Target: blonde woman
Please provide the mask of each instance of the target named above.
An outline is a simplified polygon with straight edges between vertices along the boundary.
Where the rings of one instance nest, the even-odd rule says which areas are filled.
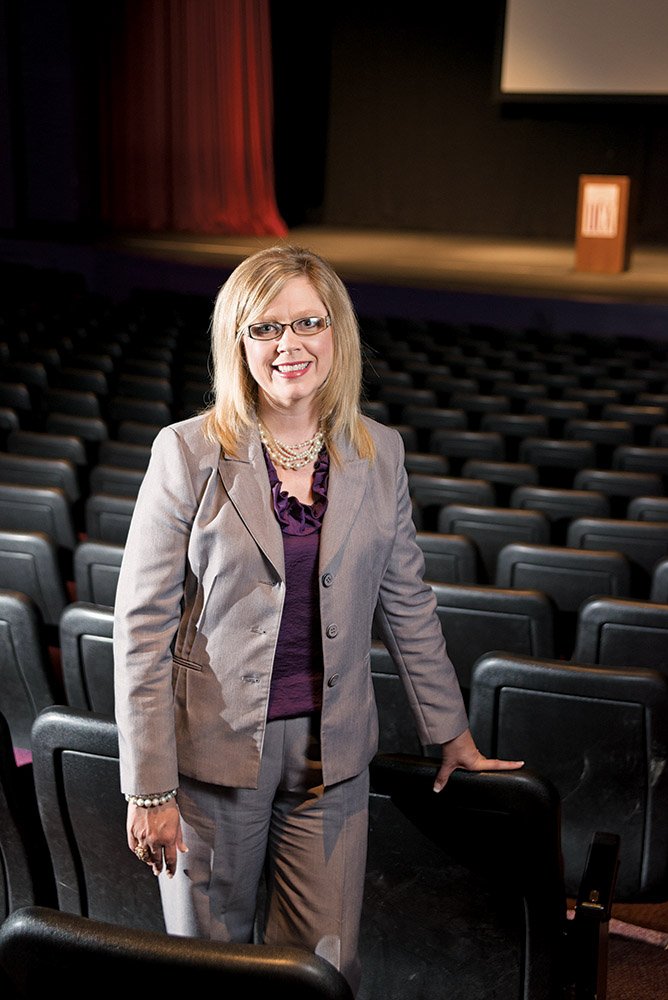
[[[372,621],[396,662],[424,745],[442,744],[443,759],[434,790],[442,789],[454,767],[476,770],[517,767],[520,763],[484,759],[473,742],[454,670],[448,658],[431,588],[423,583],[423,558],[415,540],[400,434],[360,415],[361,349],[355,313],[344,285],[328,263],[308,250],[282,245],[253,254],[238,266],[218,293],[212,321],[215,402],[207,412],[163,429],[157,436],[128,535],[117,592],[114,629],[116,700],[122,787],[128,801],[128,847],[159,876],[167,931],[182,935],[305,946],[340,968],[356,992],[360,977],[357,944],[366,862],[368,765],[377,748],[378,723],[370,669]]]

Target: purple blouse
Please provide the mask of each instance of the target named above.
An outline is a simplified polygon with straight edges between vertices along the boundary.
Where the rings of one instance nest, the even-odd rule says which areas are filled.
[[[269,476],[275,513],[282,531],[285,557],[286,594],[274,661],[267,720],[299,716],[319,711],[322,703],[323,660],[319,608],[318,560],[320,528],[327,506],[329,457],[324,447],[315,462],[312,488],[314,500],[311,505],[304,504],[281,489],[282,484],[267,451],[263,449]]]

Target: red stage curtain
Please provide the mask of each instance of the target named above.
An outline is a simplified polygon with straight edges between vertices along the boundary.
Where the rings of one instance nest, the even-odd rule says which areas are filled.
[[[208,234],[283,235],[288,231],[275,202],[272,139],[273,116],[269,0],[130,0],[117,9],[122,13],[110,27],[102,66],[101,145],[101,215],[113,230],[175,231]]]

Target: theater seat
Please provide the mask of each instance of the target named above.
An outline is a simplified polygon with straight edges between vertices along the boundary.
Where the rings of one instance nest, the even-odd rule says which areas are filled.
[[[578,614],[576,643],[573,654],[574,661],[611,666],[653,668],[668,675],[668,605],[652,601],[637,600],[609,597],[593,597],[582,605]]]
[[[68,605],[61,616],[59,627],[59,635],[63,681],[67,703],[72,707],[110,716],[114,714],[113,620],[113,608],[77,600]]]
[[[125,830],[126,804],[119,787],[118,739],[115,722],[108,716],[64,706],[54,706],[41,712],[35,721],[32,732],[33,765],[38,806],[56,878],[58,909],[132,928],[165,931],[157,880],[147,866],[139,864],[127,847]]]
[[[453,772],[444,790],[436,796],[432,790],[438,762],[404,754],[378,754],[371,765],[370,815],[367,872],[360,941],[362,973],[359,999],[422,1000],[433,997],[456,997],[462,1000],[488,1000],[496,996],[511,1000],[555,1000],[571,996],[589,1000],[605,996],[608,918],[619,846],[616,838],[600,834],[592,845],[591,858],[581,882],[573,920],[567,920],[562,865],[558,796],[550,783],[526,768],[515,772]],[[598,906],[586,905],[594,893]]]
[[[654,567],[659,560],[668,555],[668,523],[655,521],[636,521],[625,518],[603,518],[585,517],[573,519],[568,528],[566,544],[573,547],[619,551],[626,555],[631,564],[631,593],[633,597],[644,599],[648,596]]]
[[[17,760],[29,760],[31,748],[31,731],[35,718],[42,709],[64,700],[58,679],[54,674],[47,644],[47,634],[38,607],[30,597],[17,591],[2,589],[0,593],[0,710],[9,728]]]
[[[479,558],[475,544],[467,536],[435,532],[417,531],[416,540],[422,551],[425,561],[424,579],[431,582],[473,584],[477,583],[478,562]]]
[[[656,764],[668,755],[668,677],[656,671],[637,668],[608,667],[530,657],[493,653],[481,658],[473,667],[469,708],[470,727],[482,753],[493,758],[520,759],[555,785],[561,798],[565,882],[570,895],[576,893],[593,831],[602,830],[620,836],[620,868],[615,894],[616,902],[664,901],[668,900],[668,769]]]
[[[234,1000],[252,995],[286,997],[292,1000],[353,1000],[350,988],[341,973],[326,960],[301,948],[227,943],[168,935],[147,930],[128,930],[110,923],[43,907],[34,906],[18,909],[0,928],[0,974],[5,984],[7,1000],[37,1000],[42,997],[45,983],[68,981],[67,992],[71,1000],[82,1000],[90,996],[92,985],[98,982],[105,993],[127,992],[128,985],[146,978],[155,992],[170,995],[177,991],[204,990]]]
[[[120,544],[90,539],[79,543],[74,552],[73,562],[74,580],[77,600],[93,604],[114,607],[124,547]]]
[[[497,561],[496,585],[504,588],[534,589],[545,593],[554,603],[556,609],[555,626],[555,649],[559,655],[570,658],[574,648],[578,613],[582,605],[594,595],[618,597],[628,597],[630,593],[630,563],[622,553],[611,551],[578,549],[553,545],[536,545],[515,543],[502,548]]]
[[[55,882],[37,808],[31,763],[27,762],[19,766],[14,757],[11,733],[5,717],[0,712],[0,859],[0,925],[11,913],[23,907],[38,904],[51,907],[56,907]],[[3,982],[3,996],[8,996]]]
[[[668,604],[668,557],[658,561],[653,569],[650,594],[650,600]]]
[[[496,650],[551,657],[555,655],[554,610],[550,598],[537,590],[504,588],[487,585],[431,584],[437,600],[437,614],[445,637],[447,650],[455,668],[465,699],[468,697],[472,668],[476,660],[485,653]]]
[[[498,554],[505,545],[515,542],[546,544],[550,542],[550,522],[544,513],[538,510],[485,506],[461,503],[450,503],[443,507],[438,517],[438,530],[447,533],[461,534],[471,539],[478,548],[481,558],[479,583],[494,583]]]

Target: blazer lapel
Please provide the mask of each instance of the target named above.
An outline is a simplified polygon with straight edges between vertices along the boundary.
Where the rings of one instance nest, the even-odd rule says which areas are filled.
[[[256,543],[272,564],[281,578],[285,580],[284,552],[282,534],[273,509],[268,475],[259,437],[256,432],[251,432],[246,440],[239,443],[236,456],[221,456],[219,470],[223,484],[230,499]]]
[[[368,461],[358,457],[356,452],[346,443],[338,445],[342,460],[340,468],[330,462],[328,489],[328,503],[321,530],[319,563],[321,572],[325,570],[346,540],[357,515],[365,493],[369,466]]]

